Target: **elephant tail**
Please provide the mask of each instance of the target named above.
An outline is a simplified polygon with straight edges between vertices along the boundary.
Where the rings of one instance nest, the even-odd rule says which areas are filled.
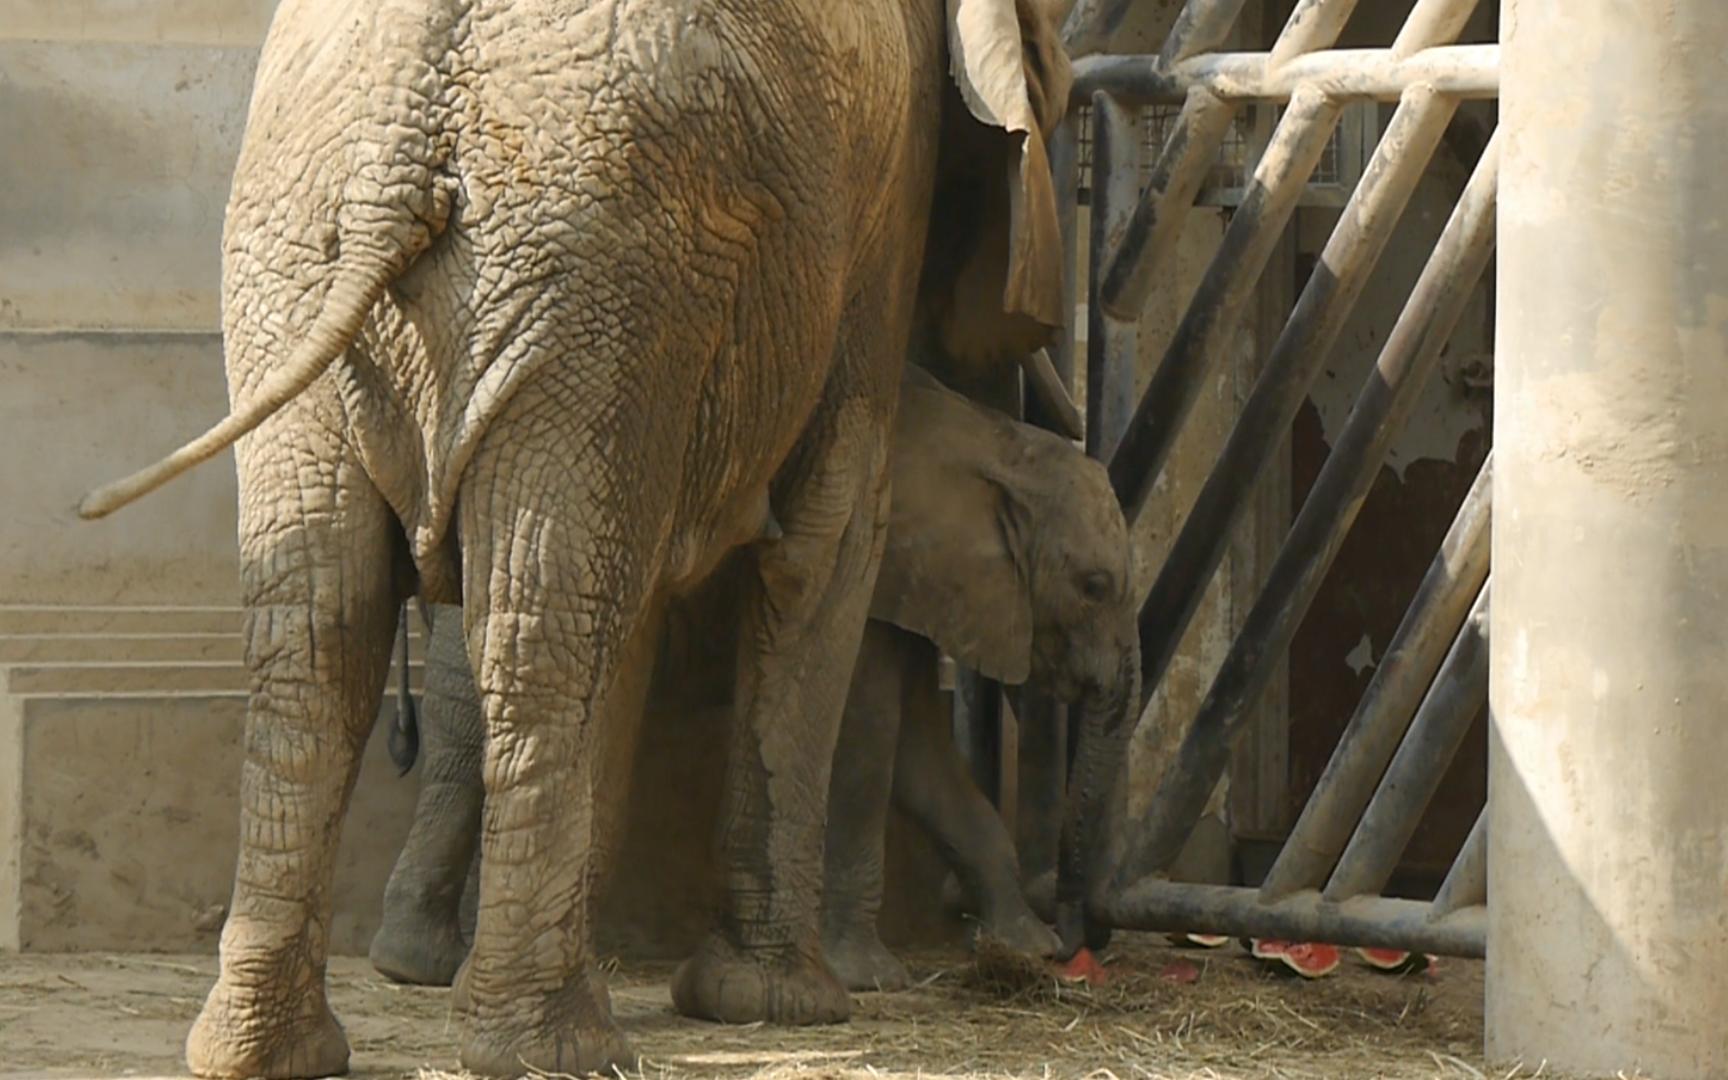
[[[398,633],[399,651],[399,689],[396,713],[387,741],[389,756],[400,776],[404,776],[411,770],[417,759],[420,741],[418,713],[413,696],[411,682],[408,605],[404,603],[401,608]]]
[[[143,496],[228,448],[308,388],[348,347],[358,335],[370,311],[383,294],[392,276],[388,266],[375,264],[339,266],[320,311],[304,338],[283,366],[267,375],[251,399],[233,410],[213,427],[156,463],[88,493],[76,510],[85,521],[99,519]]]

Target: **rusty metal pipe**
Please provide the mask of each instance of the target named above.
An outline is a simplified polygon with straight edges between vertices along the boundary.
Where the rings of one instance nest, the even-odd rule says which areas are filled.
[[[1093,181],[1090,214],[1090,290],[1088,309],[1088,362],[1086,446],[1089,455],[1107,462],[1131,417],[1135,403],[1137,326],[1133,323],[1109,317],[1097,295],[1104,275],[1103,261],[1112,250],[1120,246],[1120,235],[1128,227],[1139,192],[1139,138],[1137,114],[1129,112],[1103,93],[1093,95],[1092,110]]]
[[[1332,902],[1380,892],[1388,881],[1473,722],[1486,703],[1488,687],[1488,614],[1490,583],[1485,583],[1325,888],[1324,897]]]
[[[1269,69],[1279,68],[1299,56],[1330,48],[1337,40],[1357,5],[1358,0],[1298,0],[1268,55]]]
[[[1182,104],[1192,89],[1201,88],[1228,102],[1279,102],[1291,99],[1301,87],[1310,87],[1340,101],[1397,100],[1412,86],[1427,85],[1438,93],[1462,99],[1493,99],[1499,95],[1499,45],[1441,45],[1400,57],[1388,49],[1333,49],[1304,54],[1274,68],[1267,53],[1239,52],[1211,53],[1170,65],[1146,55],[1101,55],[1084,57],[1075,62],[1075,93],[1088,94],[1102,89],[1128,105]]]
[[[1340,116],[1340,106],[1320,92],[1305,87],[1298,90],[1257,167],[1247,195],[1232,218],[1223,239],[1109,463],[1111,481],[1132,523],[1141,511],[1207,375],[1223,353],[1275,245]]]
[[[1311,890],[1271,904],[1263,903],[1252,888],[1188,884],[1153,879],[1140,882],[1119,894],[1103,898],[1094,910],[1113,928],[1147,931],[1203,932],[1296,941],[1323,941],[1347,946],[1393,948],[1464,957],[1481,957],[1485,953],[1487,913],[1480,905],[1438,915],[1430,904],[1420,901],[1363,896],[1341,903],[1329,903]]]
[[[1192,207],[1219,148],[1232,125],[1238,109],[1198,87],[1190,93],[1165,142],[1149,182],[1103,267],[1095,301],[1108,315],[1120,319],[1138,319],[1159,267],[1167,265],[1179,241],[1188,210]]]
[[[1491,144],[1439,240],[1272,567],[1265,585],[1219,670],[1193,724],[1198,728],[1222,730],[1226,741],[1233,744],[1309,608],[1367,496],[1388,449],[1401,430],[1484,269],[1492,251],[1498,143]],[[1317,878],[1281,885],[1281,891],[1319,885]]]
[[[1433,900],[1434,912],[1439,915],[1487,902],[1487,812],[1485,808],[1477,818],[1465,842],[1443,881]]]
[[[1420,700],[1433,679],[1489,572],[1492,470],[1492,452],[1479,471],[1312,794],[1259,892],[1268,900],[1321,884],[1342,852],[1389,761],[1397,751]]]
[[[1480,0],[1417,0],[1395,40],[1391,50],[1393,57],[1403,59],[1441,42],[1453,42],[1464,29]]]

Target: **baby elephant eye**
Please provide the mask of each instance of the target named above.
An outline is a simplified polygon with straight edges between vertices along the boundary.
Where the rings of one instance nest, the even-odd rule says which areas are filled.
[[[1090,601],[1101,602],[1110,598],[1113,593],[1113,582],[1111,577],[1106,571],[1094,571],[1083,576],[1081,582],[1081,589],[1084,596]]]

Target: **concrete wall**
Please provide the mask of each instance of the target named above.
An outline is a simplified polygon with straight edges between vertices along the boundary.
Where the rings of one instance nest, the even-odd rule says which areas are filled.
[[[86,488],[151,460],[223,413],[227,403],[217,333],[220,219],[243,124],[256,53],[274,3],[18,0],[0,22],[0,195],[0,436],[0,483],[9,511],[0,518],[0,603],[218,603],[232,600],[235,584],[232,463],[228,455],[104,524],[77,524],[69,511]]]

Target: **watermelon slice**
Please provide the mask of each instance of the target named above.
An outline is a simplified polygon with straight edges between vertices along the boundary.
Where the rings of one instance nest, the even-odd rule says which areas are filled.
[[[1375,969],[1386,972],[1401,974],[1422,972],[1433,964],[1435,958],[1426,954],[1408,952],[1403,950],[1371,948],[1358,948],[1356,951],[1363,961]]]
[[[1264,961],[1277,961],[1304,978],[1315,979],[1331,974],[1341,964],[1342,952],[1337,946],[1321,943],[1296,943],[1265,939],[1251,939],[1250,951],[1256,959]]]
[[[1082,946],[1069,960],[1057,966],[1057,978],[1066,983],[1083,983],[1093,986],[1102,986],[1109,982],[1109,977],[1105,967],[1096,958],[1090,949]]]
[[[1175,960],[1165,966],[1160,972],[1159,977],[1164,980],[1180,984],[1193,984],[1201,978],[1201,969],[1192,962],[1185,960]]]
[[[1230,939],[1227,935],[1216,935],[1196,933],[1176,934],[1167,935],[1168,940],[1174,945],[1182,947],[1218,948],[1228,943]]]

